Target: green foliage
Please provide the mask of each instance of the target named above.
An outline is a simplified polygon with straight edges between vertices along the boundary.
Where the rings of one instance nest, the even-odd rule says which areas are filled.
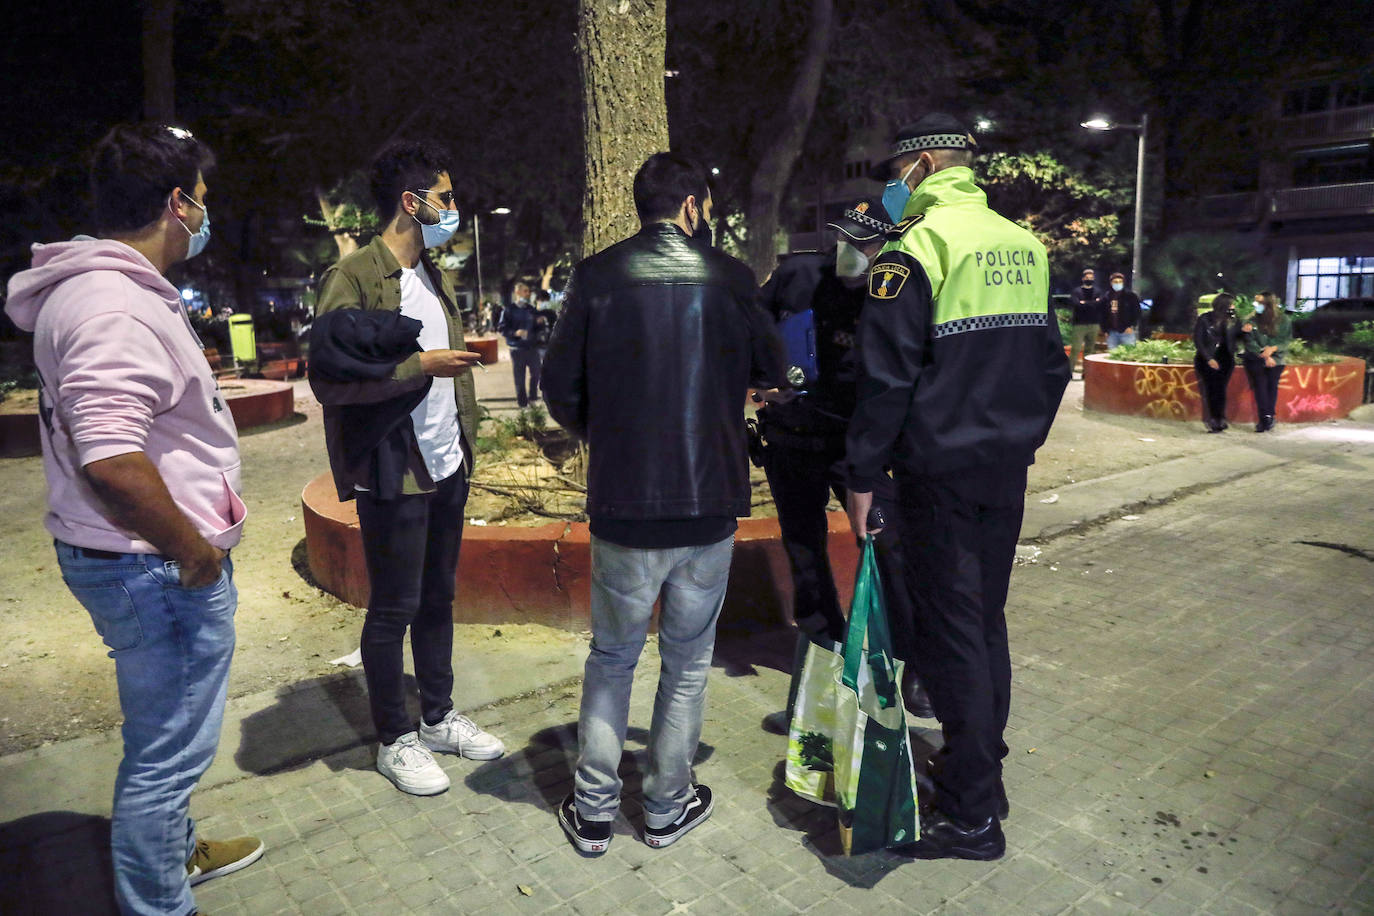
[[[1061,338],[1066,344],[1069,340],[1072,332],[1072,309],[1057,308],[1055,311],[1060,332]]]
[[[1355,324],[1350,331],[1346,332],[1342,337],[1339,350],[1349,355],[1364,359],[1368,362],[1374,363],[1374,321],[1364,321]]]
[[[975,159],[975,168],[993,209],[1031,230],[1046,247],[1051,260],[1052,284],[1071,287],[1085,265],[1107,265],[1126,261],[1128,247],[1120,237],[1121,223],[1118,211],[1131,203],[1131,190],[1120,177],[1102,182],[1094,181],[1085,172],[1068,166],[1049,152],[997,153]]]
[[[520,438],[528,440],[533,440],[536,434],[544,430],[547,423],[547,414],[542,404],[536,403],[522,409],[512,417],[500,418],[496,420],[498,428],[502,429],[508,438]]]
[[[1322,346],[1296,337],[1287,347],[1285,362],[1289,364],[1322,364],[1338,362],[1342,357],[1340,353],[1333,352]]]
[[[1107,353],[1109,359],[1122,362],[1151,363],[1178,363],[1191,364],[1196,352],[1191,342],[1154,339],[1149,339],[1130,345],[1117,346]]]
[[[804,732],[799,735],[800,762],[809,770],[824,772],[834,771],[833,749],[832,740],[829,736],[820,733]]]
[[[1248,247],[1231,235],[1196,232],[1178,234],[1147,249],[1144,270],[1147,284],[1166,305],[1161,307],[1168,313],[1161,316],[1167,323],[1190,328],[1196,316],[1196,302],[1200,295],[1223,287],[1229,291],[1259,289],[1265,285],[1263,264]],[[1246,298],[1246,315],[1254,310]],[[1238,315],[1242,311],[1238,301]]]

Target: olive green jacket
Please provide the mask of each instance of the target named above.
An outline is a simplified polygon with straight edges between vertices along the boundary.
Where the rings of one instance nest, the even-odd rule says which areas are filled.
[[[352,498],[356,485],[368,486],[370,466],[347,466],[341,444],[350,433],[338,408],[342,406],[383,402],[422,387],[428,378],[422,370],[418,352],[399,363],[390,380],[341,383],[312,378],[312,388],[323,405],[326,445],[340,499]],[[343,308],[399,310],[401,265],[379,235],[367,245],[339,260],[320,279],[316,315]],[[479,416],[474,381],[469,371],[452,379],[463,443],[464,473],[471,474]],[[451,349],[465,349],[462,322],[450,282],[424,253],[420,261],[445,307]],[[401,493],[412,494],[434,491],[435,487],[416,445],[402,481]],[[445,378],[435,378],[434,385],[449,383]]]
[[[1276,317],[1276,326],[1274,335],[1266,334],[1261,328],[1258,314],[1247,319],[1253,330],[1243,334],[1243,353],[1247,356],[1259,358],[1263,349],[1270,346],[1276,347],[1273,357],[1277,365],[1285,365],[1286,352],[1293,339],[1293,328],[1291,319],[1281,311]]]

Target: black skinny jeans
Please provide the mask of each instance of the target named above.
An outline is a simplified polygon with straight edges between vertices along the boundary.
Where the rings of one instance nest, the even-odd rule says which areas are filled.
[[[1243,365],[1255,401],[1258,421],[1275,415],[1277,394],[1282,374],[1285,368],[1282,364],[1271,367],[1265,366],[1263,358],[1246,354],[1243,358]]]
[[[357,508],[371,591],[361,639],[361,652],[373,721],[382,744],[389,744],[416,727],[406,710],[402,640],[410,627],[412,654],[424,722],[436,725],[452,708],[453,673],[452,662],[453,622],[452,614],[465,505],[469,489],[465,467],[439,483],[436,492],[379,500],[364,492],[357,493]]]
[[[1195,356],[1194,365],[1202,390],[1203,419],[1225,420],[1227,387],[1234,368],[1234,359],[1231,352],[1219,348],[1215,356],[1219,369],[1212,369],[1200,355]]]

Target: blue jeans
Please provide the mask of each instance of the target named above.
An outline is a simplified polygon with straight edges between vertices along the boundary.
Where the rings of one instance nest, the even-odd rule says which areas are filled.
[[[116,779],[112,815],[112,850],[117,902],[122,913],[182,916],[196,911],[185,868],[195,849],[195,826],[189,815],[189,795],[213,758],[218,744],[235,639],[234,620],[237,594],[232,579],[232,564],[226,556],[220,578],[209,586],[190,590],[179,585],[179,564],[159,555],[127,554],[101,558],[61,542],[54,543],[65,583],[88,612],[113,658],[122,712],[124,753]]]
[[[630,549],[593,537],[591,597],[592,640],[586,665],[579,720],[580,751],[575,779],[576,803],[580,816],[587,821],[610,821],[617,815],[622,782],[618,773],[626,733],[633,674],[644,646],[655,600],[660,598],[659,649],[662,663],[649,737],[648,762],[643,784],[646,826],[656,829],[674,821],[692,795],[691,764],[698,748],[717,621],[727,587],[734,540],[734,535],[706,546],[658,549]]]
[[[1124,331],[1107,331],[1107,347],[1109,351],[1117,346],[1126,345],[1134,345],[1137,341],[1135,329],[1129,329]]]

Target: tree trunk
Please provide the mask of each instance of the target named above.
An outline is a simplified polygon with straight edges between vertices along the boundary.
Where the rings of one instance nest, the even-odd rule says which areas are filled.
[[[175,123],[175,85],[173,61],[174,27],[176,0],[143,0],[142,25],[142,59],[144,82],[143,112],[145,119],[168,124]]]
[[[760,280],[772,271],[776,257],[775,237],[778,229],[778,213],[783,193],[790,181],[813,115],[832,38],[834,6],[833,0],[812,0],[807,42],[795,80],[786,103],[775,123],[774,139],[762,153],[751,181],[746,216],[748,229],[746,259]]]
[[[666,51],[666,0],[579,0],[577,45],[583,93],[585,184],[583,206],[583,257],[588,256],[634,233],[638,224],[633,204],[632,179],[641,164],[653,153],[669,150],[664,78]]]
[[[330,230],[339,252],[339,257],[341,258],[353,252],[359,247],[357,239],[352,235],[346,232],[336,230],[336,219],[345,206],[341,204],[337,207],[332,207],[324,193],[318,189],[316,191],[317,201],[324,221]]]

